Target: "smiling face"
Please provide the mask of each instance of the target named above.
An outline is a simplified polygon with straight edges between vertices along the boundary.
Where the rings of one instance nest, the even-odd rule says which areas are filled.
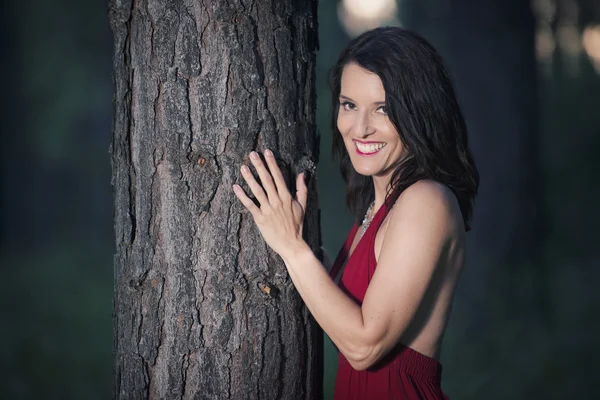
[[[367,176],[388,176],[393,171],[390,167],[399,159],[404,150],[401,140],[396,129],[388,117],[385,102],[385,91],[380,77],[354,63],[350,63],[344,67],[341,79],[340,103],[337,121],[337,126],[341,134],[353,166],[357,173]]]

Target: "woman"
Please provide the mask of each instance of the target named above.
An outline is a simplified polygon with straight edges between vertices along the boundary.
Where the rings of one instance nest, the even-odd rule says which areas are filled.
[[[441,383],[440,346],[447,323],[455,290],[465,260],[465,238],[480,177],[468,149],[466,127],[448,74],[439,55],[422,37],[403,29],[387,27],[369,31],[354,39],[340,57],[332,72],[333,110],[333,150],[341,159],[341,172],[347,184],[347,204],[356,219],[329,275],[301,237],[307,194],[303,174],[298,175],[296,197],[291,197],[271,151],[265,150],[266,167],[254,151],[250,158],[263,184],[258,184],[247,167],[242,167],[242,174],[260,205],[256,205],[237,184],[233,186],[236,196],[251,213],[265,241],[282,257],[295,286],[312,314],[340,351],[335,390],[335,399],[444,399]],[[343,269],[339,287],[333,279]]]

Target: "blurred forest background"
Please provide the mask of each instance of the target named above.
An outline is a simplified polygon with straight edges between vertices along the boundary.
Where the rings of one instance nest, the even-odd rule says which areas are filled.
[[[444,388],[452,399],[582,399],[599,392],[600,278],[600,157],[600,1],[591,0],[525,0],[463,1],[417,0],[321,0],[319,5],[318,108],[321,154],[317,178],[322,215],[323,247],[334,258],[353,221],[344,207],[344,186],[330,152],[331,140],[328,71],[349,39],[361,31],[379,25],[402,25],[420,32],[438,48],[451,70],[469,127],[471,143],[483,179],[473,229],[469,236],[469,262],[459,290],[442,352]],[[4,1],[0,21],[3,50],[0,155],[0,249],[2,322],[0,326],[0,399],[107,399],[112,397],[112,289],[114,242],[109,148],[112,119],[112,36],[108,23],[106,0]],[[325,397],[331,396],[337,355],[326,342]]]

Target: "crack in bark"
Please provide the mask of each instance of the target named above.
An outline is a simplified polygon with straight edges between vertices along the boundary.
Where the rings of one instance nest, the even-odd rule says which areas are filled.
[[[208,275],[208,271],[202,270],[204,274],[202,284],[199,288],[201,296],[202,296],[201,300],[197,302],[194,302],[197,313],[197,317],[200,331],[199,334],[201,342],[203,348],[206,341],[204,337],[204,328],[203,324],[201,320],[201,307],[206,297],[204,294],[203,289],[205,285]],[[197,298],[197,292],[196,295]]]
[[[158,342],[156,348],[156,354],[152,362],[152,366],[155,366],[163,340],[163,332],[165,320],[164,316],[163,316],[160,327],[158,337]],[[160,277],[161,281],[160,292],[159,298],[157,304],[157,309],[157,314],[161,308],[161,304],[163,299],[165,280],[163,277]],[[164,305],[163,307],[163,314],[164,312]]]
[[[119,398],[118,393],[120,393],[121,384],[122,378],[122,369],[120,363],[116,366],[116,377],[114,382],[112,383],[114,384],[113,389],[113,397],[115,398]]]
[[[180,30],[181,21],[180,10],[181,9],[176,9],[178,10],[173,10],[177,18],[177,24],[175,29],[174,30],[175,33],[174,38],[172,45],[173,45],[173,50],[171,59],[170,63],[170,67],[173,68],[175,63],[175,59],[177,52],[177,38],[178,34],[177,34]],[[178,74],[176,71],[175,78],[175,80]]]
[[[295,38],[297,33],[296,28],[293,23],[293,14],[288,17],[292,20],[288,23],[290,35],[290,50],[292,55],[292,59],[297,60],[303,61],[302,58],[298,56],[298,51],[297,51]],[[291,68],[294,81],[297,83],[297,87],[302,88],[302,84],[299,80],[295,64]]]
[[[189,366],[189,354],[191,353],[187,352],[189,353],[184,354],[181,367],[182,371],[181,393],[179,397],[180,399],[184,399],[185,395],[186,386],[187,380],[187,374]]]
[[[194,163],[193,148],[193,136],[194,134],[191,107],[190,92],[190,83],[191,85],[190,79],[185,79],[186,84],[185,87],[185,94],[187,109],[187,113],[189,133],[189,142],[187,146],[187,158],[190,162]]]
[[[257,72],[259,76],[260,84],[265,87],[265,81],[264,64],[263,57],[262,53],[260,49],[260,38],[258,32],[258,21],[252,17],[252,11],[248,16],[248,20],[250,21],[252,28],[254,39],[252,42],[252,49],[255,56]],[[253,9],[254,3],[252,3],[251,10]]]
[[[258,128],[254,137],[253,140],[252,148],[253,150],[257,150],[258,148],[258,143],[260,139],[260,133],[264,125],[264,121],[260,120],[259,122],[258,120]]]
[[[245,215],[241,212],[237,229],[235,235],[237,240],[238,248],[235,254],[235,263],[238,285],[242,286],[244,295],[239,301],[241,302],[242,320],[238,323],[243,324],[238,331],[242,332],[248,332],[248,318],[246,302],[249,294],[249,280],[240,266],[242,261],[241,259],[242,255],[241,251],[242,247],[241,238],[241,231]],[[240,345],[243,339],[240,341]]]
[[[217,184],[212,190],[210,197],[206,200],[205,207],[203,211],[207,213],[211,212],[211,206],[219,188]],[[221,167],[217,157],[213,155],[212,157],[214,161],[215,165],[217,169],[217,175],[218,175],[215,179],[221,180],[223,175]],[[203,219],[205,218],[204,216]]]
[[[147,232],[150,239],[152,237],[152,233],[155,215],[154,210],[154,198],[151,194],[148,198],[149,200],[149,205],[148,209],[150,214],[148,220]],[[156,157],[156,153],[157,149],[155,148],[153,152],[153,158],[154,170],[150,178],[150,191],[152,191],[154,187],[155,178],[157,170],[156,166],[161,162],[164,155],[164,153],[161,153],[161,159],[157,164]]]
[[[227,105],[227,103],[233,104],[233,100],[230,96],[232,88],[231,71],[231,62],[229,62],[228,65],[227,70],[226,81],[225,85],[226,89],[225,100],[224,105]]]
[[[131,47],[131,42],[133,26],[133,23],[132,23],[135,6],[135,2],[131,1],[131,7],[128,14],[126,23],[125,23],[127,34],[126,33],[125,44],[124,54],[125,56],[124,60],[126,66],[131,66],[131,63],[126,61],[131,61],[131,53],[130,55]],[[126,57],[129,56],[129,58]]]
[[[163,89],[163,82],[159,81],[157,87],[157,94],[154,100],[153,105],[153,120],[155,131],[160,126],[159,121],[160,123],[160,103],[162,99]],[[155,165],[156,167],[156,162]]]
[[[199,77],[202,73],[203,65],[201,61],[201,54],[202,54],[200,50],[201,48],[200,44],[198,42],[198,37],[197,35],[198,31],[198,27],[197,22],[193,15],[190,12],[189,8],[186,7],[186,11],[185,11],[187,15],[192,22],[193,26],[193,29],[196,33],[196,44],[198,47],[198,75]]]
[[[134,286],[133,288],[137,291],[138,288],[142,288],[140,295],[139,293],[140,301],[139,314],[140,318],[137,331],[137,353],[140,354],[140,344],[142,336],[142,329],[144,320],[143,307],[143,300],[144,288],[149,270],[146,270],[140,277],[137,282],[133,282]]]
[[[128,97],[129,113],[129,118],[125,118],[129,121],[126,128],[128,134],[126,139],[128,146],[124,146],[127,150],[128,163],[129,167],[129,183],[128,187],[130,200],[128,213],[130,218],[131,228],[129,240],[129,244],[133,244],[136,238],[137,231],[136,208],[136,189],[135,182],[137,174],[136,170],[137,166],[135,161],[133,148],[135,123],[134,113],[133,90],[131,90],[131,86],[129,86],[130,90],[125,96]],[[135,69],[131,67],[131,81],[132,83],[135,76]]]
[[[312,324],[311,317],[307,308],[303,304],[301,299],[299,305],[301,309],[299,313],[300,315],[301,326],[304,327],[304,334],[301,338],[302,346],[307,350],[302,354],[311,354],[314,345],[313,340],[315,338],[310,336],[310,332],[307,328]],[[314,378],[313,366],[309,365],[308,368],[301,371],[302,377],[301,382],[305,383],[302,387],[303,395],[304,398],[305,393],[310,393],[311,389],[315,390],[310,386]],[[288,289],[295,291],[297,290],[293,285]],[[296,292],[296,296],[300,295]],[[321,329],[320,327],[315,329]]]
[[[141,302],[140,301],[139,314],[139,321],[137,329],[137,353],[140,354],[140,348],[139,346],[141,341],[143,320],[143,310],[142,312],[143,307],[143,303]],[[133,321],[132,321],[132,327],[133,325]],[[134,318],[134,316],[131,317]]]
[[[279,57],[280,52],[277,46],[277,40],[275,40],[275,35],[277,31],[283,29],[282,27],[278,27],[272,30],[272,32],[273,48],[275,56],[273,58],[276,65],[276,73],[275,80],[279,86],[280,83],[280,75],[281,67]]]
[[[223,146],[223,150],[217,155],[220,156],[224,153],[229,151],[230,149],[230,142],[232,134],[233,134],[231,129],[227,127],[226,126],[227,136],[225,141],[225,145]]]
[[[204,12],[205,12],[207,18],[206,19],[206,23],[202,29],[200,34],[199,37],[200,42],[199,46],[201,49],[205,49],[205,44],[204,35],[207,28],[211,21],[210,14],[204,0],[201,0],[200,3]]]
[[[149,396],[150,385],[151,375],[150,370],[151,368],[149,364],[143,357],[139,356],[138,356],[145,367],[145,379],[144,390],[145,396],[144,394],[143,398],[147,399],[151,398]]]
[[[155,38],[156,24],[150,13],[148,9],[148,1],[146,4],[146,8],[147,8],[146,12],[150,21],[151,30],[150,37],[150,60],[153,60],[156,55],[154,42]]]
[[[274,302],[275,314],[277,319],[276,330],[276,334],[280,356],[280,360],[276,382],[277,382],[276,388],[277,394],[274,398],[281,399],[283,392],[283,377],[285,369],[286,356],[285,349],[285,342],[282,340],[283,336],[283,325],[281,315],[283,311],[278,305],[278,302]]]
[[[260,364],[256,385],[256,390],[257,396],[260,396],[260,389],[261,377],[263,373],[265,365],[265,344],[268,334],[265,334],[261,339],[260,349],[259,353],[260,359]],[[265,313],[265,318],[267,321],[267,327],[268,325],[268,316],[266,312]]]
[[[231,381],[231,361],[232,359],[231,354],[228,354],[228,358],[227,365],[228,365],[227,370],[227,377],[228,381],[227,390],[227,399],[231,399],[231,392],[232,388]]]

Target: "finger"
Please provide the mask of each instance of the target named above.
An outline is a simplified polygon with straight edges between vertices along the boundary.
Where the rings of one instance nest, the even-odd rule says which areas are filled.
[[[244,191],[239,185],[235,184],[232,187],[232,188],[236,196],[240,201],[245,208],[252,214],[255,219],[261,212],[252,199],[249,198]]]
[[[264,153],[266,162],[274,181],[278,192],[281,197],[287,195],[289,195],[289,191],[281,170],[277,164],[276,160],[272,152],[267,148]]]
[[[261,181],[261,183],[267,194],[269,202],[273,203],[279,199],[278,193],[276,189],[271,175],[257,153],[253,151],[250,154],[250,158],[252,163],[257,171]]]
[[[304,172],[300,174],[299,174],[297,178],[296,185],[297,190],[296,193],[296,199],[300,204],[301,205],[303,210],[306,210],[307,199],[308,195],[308,189],[305,182],[305,174]]]
[[[264,205],[269,205],[269,200],[262,187],[256,180],[247,166],[243,165],[240,169],[243,177],[250,188],[250,189],[262,207]]]

